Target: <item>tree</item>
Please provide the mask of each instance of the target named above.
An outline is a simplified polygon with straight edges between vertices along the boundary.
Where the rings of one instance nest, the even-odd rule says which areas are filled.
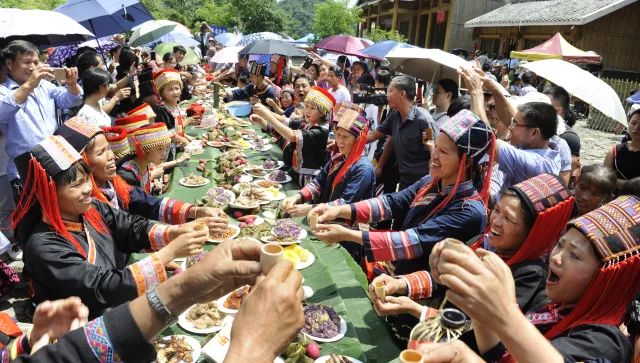
[[[315,11],[312,28],[314,33],[317,37],[324,38],[331,35],[342,34],[354,34],[356,24],[360,23],[360,17],[363,11],[358,8],[350,8],[348,0],[326,0],[326,1],[315,5]]]
[[[238,25],[239,20],[231,3],[225,0],[218,3],[208,2],[195,11],[195,16],[196,22],[205,21],[207,24],[212,25],[221,26],[229,28]],[[199,25],[195,23],[195,27],[199,29]]]
[[[64,3],[67,0],[0,0],[0,7],[5,8],[35,9],[51,10]]]
[[[238,28],[246,34],[261,32],[266,32],[283,33],[289,29],[289,21],[286,15],[275,0],[229,0],[232,6],[238,20]]]
[[[365,32],[365,38],[369,39],[375,43],[386,40],[391,40],[399,42],[406,42],[407,38],[396,30],[394,31],[386,30],[378,28],[374,28],[369,32]]]
[[[291,20],[291,31],[290,35],[296,39],[300,38],[312,32],[312,28],[315,5],[321,2],[321,0],[281,0],[279,3],[280,8],[288,15]]]

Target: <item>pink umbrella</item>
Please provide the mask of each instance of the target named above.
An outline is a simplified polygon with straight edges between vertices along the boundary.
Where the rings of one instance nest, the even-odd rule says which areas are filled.
[[[364,58],[380,59],[374,56],[362,53],[359,51],[373,44],[373,42],[369,40],[347,35],[334,35],[326,38],[317,43],[314,47],[337,53],[352,55]]]

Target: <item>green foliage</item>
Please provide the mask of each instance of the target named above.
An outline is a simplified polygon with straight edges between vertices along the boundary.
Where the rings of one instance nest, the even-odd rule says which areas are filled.
[[[288,15],[280,8],[275,0],[229,0],[238,19],[238,28],[245,34],[267,31],[277,33],[283,33],[287,31],[289,27],[289,22]]]
[[[290,34],[293,38],[298,39],[312,32],[312,27],[315,5],[321,2],[321,0],[281,0],[279,3],[280,8],[283,10],[291,21]]]
[[[33,9],[51,10],[60,5],[64,3],[67,0],[0,0],[0,7],[5,8],[10,8]]]
[[[324,38],[331,35],[344,34],[354,34],[356,26],[360,20],[362,9],[356,8],[349,8],[349,0],[328,0],[315,5],[315,11],[312,28],[314,33],[317,37]]]
[[[386,40],[391,40],[401,42],[406,42],[407,38],[396,30],[395,31],[391,31],[378,28],[374,28],[369,32],[365,32],[364,37],[371,40],[375,43]]]
[[[195,31],[199,31],[199,22],[204,21],[210,25],[222,26],[225,27],[230,28],[238,24],[238,18],[230,2],[228,1],[223,1],[216,3],[209,1],[195,11],[195,21],[194,27],[198,29]]]

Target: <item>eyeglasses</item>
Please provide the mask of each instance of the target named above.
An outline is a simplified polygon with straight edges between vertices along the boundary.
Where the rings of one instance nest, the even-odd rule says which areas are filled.
[[[512,117],[511,122],[509,128],[509,129],[513,129],[517,127],[532,128],[536,128],[525,124],[518,124],[514,117]]]

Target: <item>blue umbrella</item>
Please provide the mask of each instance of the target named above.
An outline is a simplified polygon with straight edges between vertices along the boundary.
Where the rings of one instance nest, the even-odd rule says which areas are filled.
[[[400,48],[415,48],[415,46],[407,43],[403,43],[390,40],[387,40],[376,43],[361,50],[360,52],[365,54],[374,56],[381,59],[385,58],[388,53],[395,49]]]
[[[64,66],[66,60],[74,55],[79,47],[88,46],[94,48],[97,52],[103,56],[108,53],[108,51],[116,47],[118,44],[105,37],[105,38],[93,40],[78,44],[67,45],[56,47],[50,55],[46,63],[55,67],[60,67]]]
[[[242,46],[246,46],[253,42],[260,40],[267,40],[271,39],[274,40],[283,40],[283,37],[277,34],[270,32],[260,32],[246,35],[241,38],[235,45]]]
[[[217,35],[214,38],[216,41],[226,47],[228,46],[232,46],[236,45],[236,44],[241,37],[243,35],[241,35],[234,33],[225,32]]]
[[[200,43],[190,35],[183,32],[179,30],[174,30],[162,36],[156,40],[152,42],[147,44],[148,46],[152,48],[161,43],[174,43],[179,44],[186,47],[194,47],[199,45]]]
[[[137,0],[69,0],[55,9],[54,11],[67,15],[82,25],[93,33],[97,37],[101,37],[129,31],[135,26],[150,20],[154,19],[146,7]]]
[[[633,104],[640,104],[640,91],[639,91],[634,94],[626,99],[627,102]]]

